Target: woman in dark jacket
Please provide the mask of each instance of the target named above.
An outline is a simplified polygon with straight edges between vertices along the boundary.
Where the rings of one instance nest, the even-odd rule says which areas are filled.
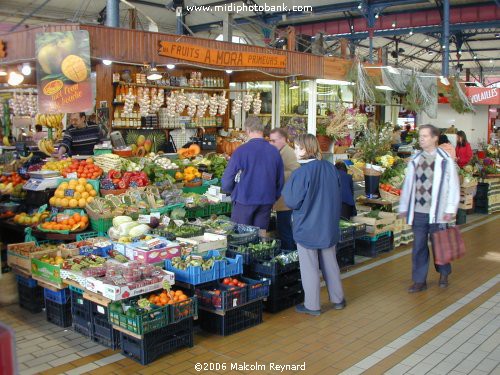
[[[352,176],[347,173],[347,168],[344,162],[338,161],[335,165],[340,177],[341,181],[341,191],[342,201],[341,214],[341,218],[349,220],[352,216],[356,216],[356,210],[355,205],[354,194],[353,181]]]
[[[314,315],[320,315],[320,268],[327,286],[331,302],[334,309],[343,309],[346,304],[342,287],[339,268],[336,258],[335,247],[339,240],[339,226],[341,203],[341,184],[339,175],[333,164],[327,161],[321,160],[321,152],[316,137],[310,134],[305,134],[295,138],[295,153],[301,166],[292,173],[282,192],[286,205],[292,209],[293,234],[298,250],[302,283],[305,294],[304,304],[296,305],[296,312]]]

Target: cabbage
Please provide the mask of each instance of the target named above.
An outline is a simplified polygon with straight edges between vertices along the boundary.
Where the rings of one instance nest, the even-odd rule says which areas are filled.
[[[118,228],[120,224],[128,222],[132,222],[133,220],[133,219],[127,216],[115,216],[117,217],[113,218],[113,226],[116,228]]]
[[[118,230],[120,235],[120,237],[127,236],[129,236],[129,232],[135,227],[141,224],[138,223],[133,221],[130,222],[127,222],[123,223],[118,226]]]
[[[109,236],[112,240],[116,240],[119,239],[120,235],[120,233],[118,229],[114,227],[112,227],[108,230],[108,234]]]
[[[144,224],[139,224],[131,229],[128,234],[131,237],[141,237],[149,232],[150,228],[148,225]]]

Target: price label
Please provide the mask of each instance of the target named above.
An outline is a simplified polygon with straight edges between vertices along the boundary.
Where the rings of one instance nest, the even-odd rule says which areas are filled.
[[[149,224],[150,222],[150,215],[139,215],[138,220],[136,220],[140,223],[145,224]]]
[[[101,314],[105,314],[106,312],[104,307],[99,305],[97,305],[97,311]]]
[[[207,180],[207,181],[212,179],[213,176],[214,175],[206,172],[203,172],[202,174],[202,178],[203,180]]]
[[[39,212],[40,214],[44,212],[47,208],[47,204],[42,205],[38,210],[38,214]]]
[[[74,189],[66,189],[64,193],[65,196],[72,197],[74,196],[74,191],[75,193]]]
[[[184,221],[180,220],[174,220],[174,223],[179,227],[183,225],[184,223]]]
[[[55,215],[58,214],[58,208],[56,207],[51,207],[51,215]]]
[[[150,216],[150,217],[154,217],[155,218],[160,219],[161,215],[159,212],[153,212],[155,213],[151,213]]]
[[[164,216],[162,220],[162,222],[165,226],[169,226],[167,225],[169,224],[171,219],[167,216]]]
[[[189,204],[194,203],[194,198],[192,197],[187,197],[186,200],[186,202],[184,203]]]
[[[66,178],[71,179],[77,179],[78,177],[77,172],[73,172],[68,174],[67,174]]]

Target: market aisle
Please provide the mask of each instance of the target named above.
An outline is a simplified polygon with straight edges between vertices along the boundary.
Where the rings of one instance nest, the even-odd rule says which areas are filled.
[[[345,274],[344,284],[348,305],[344,311],[328,310],[326,304],[320,318],[295,314],[292,308],[276,315],[265,314],[263,324],[235,335],[223,338],[201,332],[195,335],[195,347],[177,352],[145,367],[102,347],[97,346],[73,333],[46,323],[42,314],[33,317],[21,312],[18,306],[0,310],[0,319],[14,326],[18,335],[19,354],[23,362],[22,373],[27,374],[45,370],[44,374],[70,373],[119,374],[189,373],[194,374],[215,372],[197,372],[194,367],[195,363],[213,362],[229,364],[233,363],[264,364],[267,371],[247,372],[242,373],[278,373],[269,370],[269,363],[290,364],[306,364],[306,374],[334,374],[350,369],[347,373],[360,373],[353,368],[361,362],[367,373],[379,374],[392,369],[416,353],[427,353],[431,340],[438,339],[456,324],[480,319],[479,315],[469,315],[482,305],[481,309],[490,309],[498,315],[498,307],[491,306],[500,291],[498,276],[500,258],[497,235],[500,221],[500,214],[485,217],[465,227],[464,236],[468,251],[466,257],[455,264],[448,290],[443,290],[437,287],[438,275],[430,271],[429,290],[413,296],[405,292],[410,283],[410,256],[405,248]],[[388,349],[398,339],[399,346]],[[326,290],[323,290],[322,300],[326,301]],[[46,341],[57,349],[51,351]],[[477,342],[478,338],[471,335],[470,340]],[[236,370],[220,373],[238,373]],[[491,340],[498,340],[498,336],[492,336]],[[494,322],[498,330],[498,319]]]

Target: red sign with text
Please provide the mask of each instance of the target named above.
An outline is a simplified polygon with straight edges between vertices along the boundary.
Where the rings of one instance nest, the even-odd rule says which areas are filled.
[[[500,89],[496,88],[469,87],[466,87],[466,94],[469,99],[473,105],[500,105]]]

